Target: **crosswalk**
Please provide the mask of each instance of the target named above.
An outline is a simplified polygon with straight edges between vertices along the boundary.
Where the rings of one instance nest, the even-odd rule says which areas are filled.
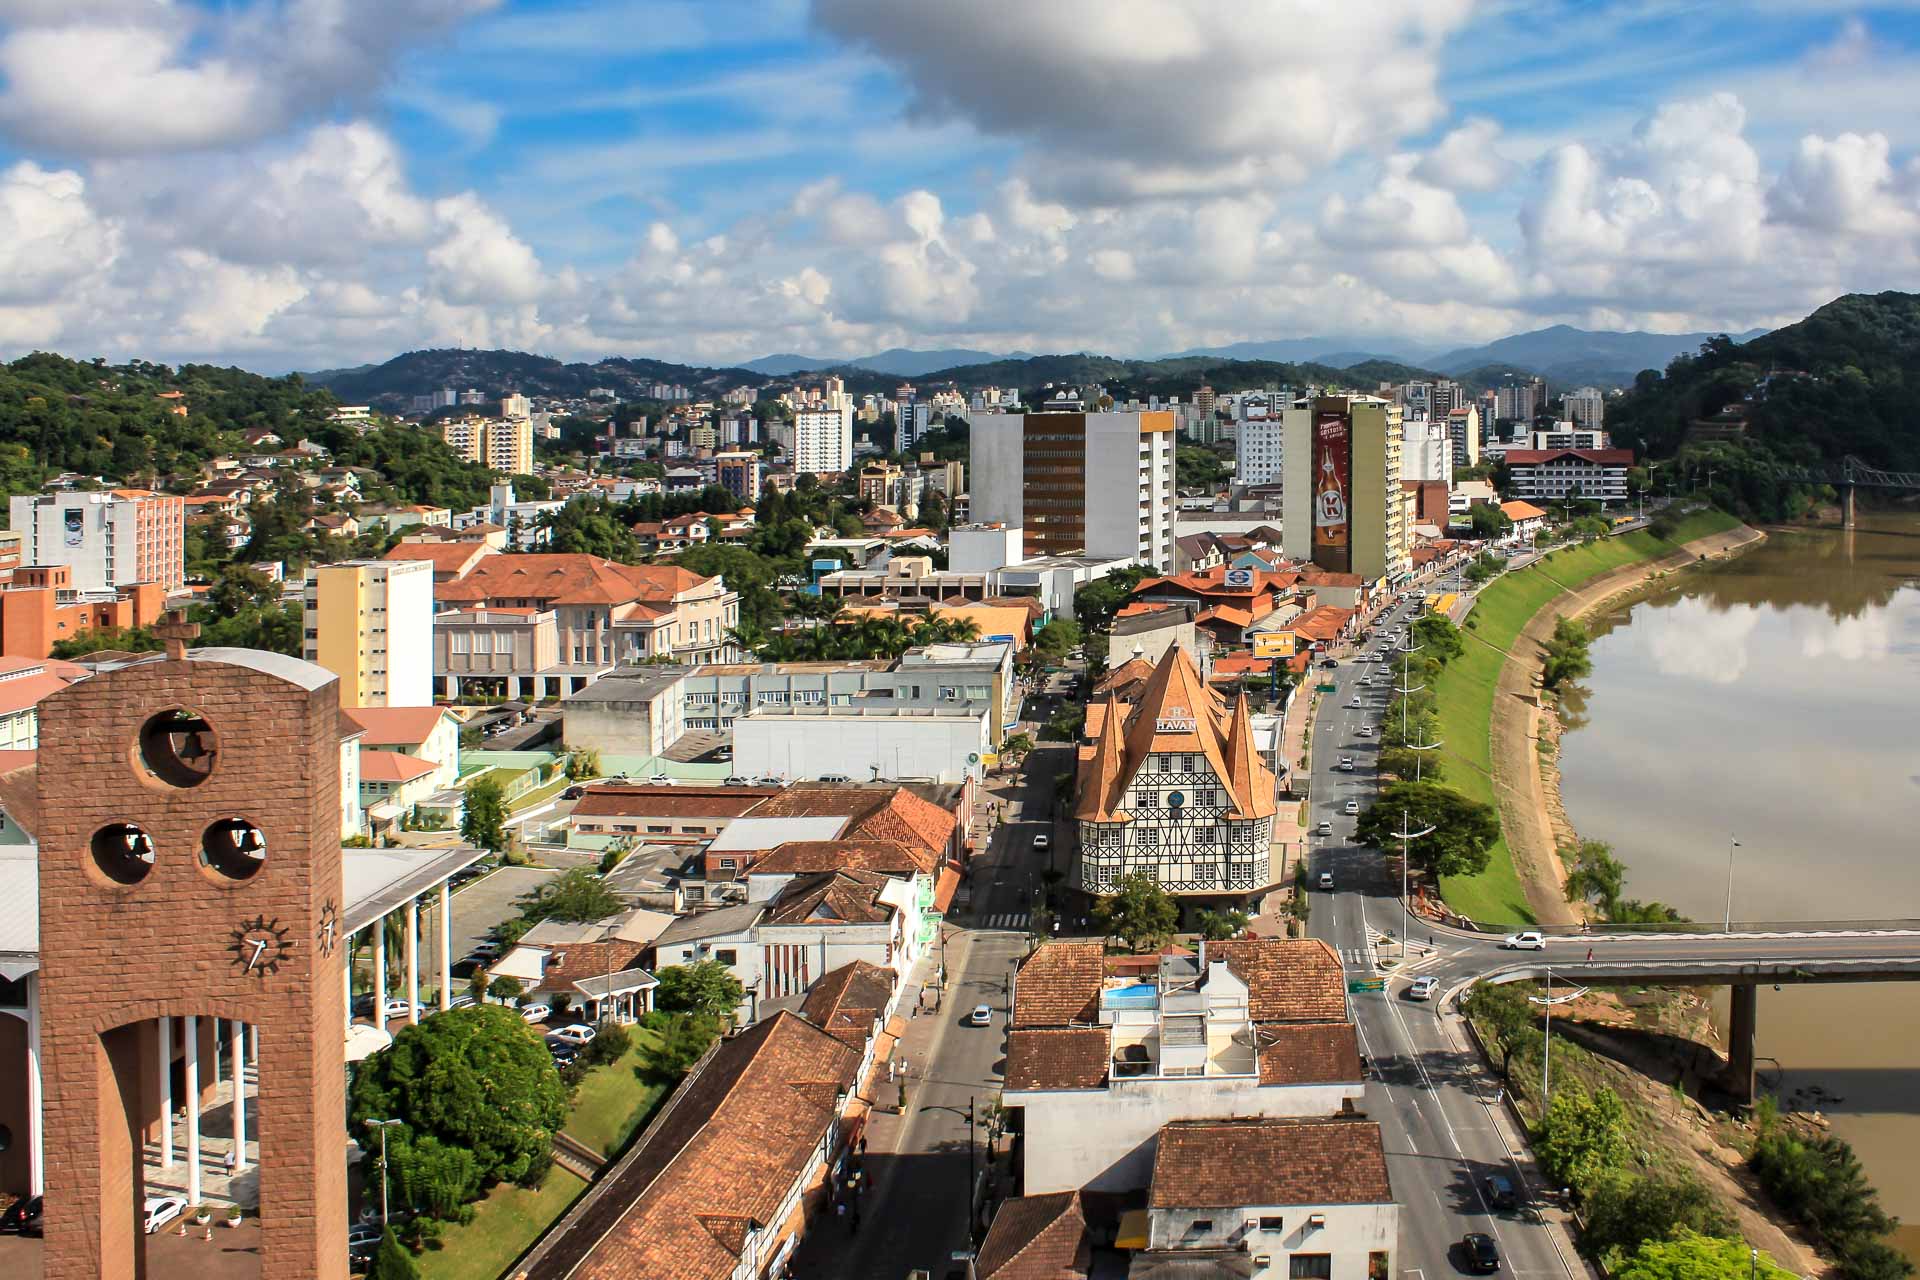
[[[987,929],[1024,930],[1028,927],[1031,912],[1025,911],[1016,912],[1004,912],[980,917],[977,922],[977,927]]]

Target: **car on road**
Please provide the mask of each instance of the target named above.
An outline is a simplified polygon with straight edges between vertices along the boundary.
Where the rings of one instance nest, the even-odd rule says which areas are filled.
[[[992,1008],[986,1004],[981,1004],[974,1007],[967,1016],[966,1021],[968,1026],[983,1027],[991,1025],[992,1019]]]
[[[530,1024],[538,1024],[546,1021],[551,1013],[550,1007],[543,1003],[520,1005],[519,1012],[524,1021]]]
[[[349,1227],[347,1235],[347,1244],[350,1255],[360,1250],[365,1250],[370,1255],[378,1246],[382,1237],[382,1229],[378,1224],[368,1222],[354,1224]]]
[[[1318,825],[1317,831],[1320,836],[1330,836],[1332,833],[1332,823],[1328,820],[1322,820]]]
[[[16,1234],[29,1237],[39,1237],[43,1235],[44,1200],[41,1195],[18,1199],[0,1218],[0,1234]]]
[[[1343,813],[1350,815],[1354,815],[1359,813],[1359,801],[1352,799],[1348,799],[1343,806]]]
[[[181,1197],[169,1196],[150,1196],[144,1200],[144,1230],[146,1234],[154,1234],[167,1224],[180,1217],[187,1207],[186,1201]]]
[[[565,788],[559,797],[563,800],[579,800],[585,793],[585,787],[577,785]]]
[[[572,1023],[550,1031],[546,1035],[547,1041],[563,1043],[574,1046],[583,1046],[589,1043],[597,1034],[594,1027],[583,1023]]]
[[[1438,987],[1438,979],[1432,976],[1422,976],[1417,978],[1410,984],[1405,993],[1405,998],[1414,1001],[1430,1001],[1434,996]]]
[[[1330,657],[1323,660],[1320,665],[1325,669],[1332,669],[1337,668],[1339,664],[1336,659]]]
[[[385,1003],[384,1011],[386,1020],[391,1021],[408,1017],[410,1012],[417,1012],[417,1016],[425,1016],[429,1010],[423,1005],[414,1006],[404,998],[388,998]]]
[[[1331,871],[1323,871],[1319,874],[1318,881],[1318,887],[1324,891],[1330,891],[1334,889],[1334,879]]]
[[[724,779],[723,785],[730,786],[747,786],[752,785],[752,780],[748,777],[737,775],[731,775]]]
[[[468,953],[469,957],[480,959],[491,959],[497,957],[502,949],[500,942],[490,939],[483,939],[473,944]]]
[[[1341,756],[1337,766],[1337,770],[1351,772],[1354,768],[1354,761],[1352,757],[1348,756]]]
[[[1361,698],[1355,696],[1347,705],[1347,709],[1364,709],[1365,705]]]
[[[1505,937],[1500,945],[1504,949],[1542,951],[1546,948],[1543,935],[1537,931],[1522,931]]]
[[[1373,734],[1372,726],[1365,724],[1361,724],[1357,729],[1358,736],[1364,738],[1371,738]]]
[[[1036,852],[1044,852],[1050,850],[1050,835],[1043,833],[1037,835],[1033,838],[1032,847]]]
[[[1483,1180],[1482,1185],[1486,1200],[1495,1210],[1511,1210],[1517,1207],[1519,1202],[1513,1182],[1503,1174],[1489,1174]]]
[[[1500,1270],[1500,1257],[1497,1244],[1491,1235],[1475,1232],[1467,1234],[1462,1240],[1461,1247],[1466,1268],[1469,1272],[1479,1274],[1491,1274]]]

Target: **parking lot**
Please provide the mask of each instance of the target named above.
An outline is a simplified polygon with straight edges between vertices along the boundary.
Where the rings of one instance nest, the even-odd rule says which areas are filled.
[[[462,888],[454,894],[451,928],[451,951],[455,961],[469,953],[474,944],[487,937],[495,925],[517,914],[516,901],[546,881],[563,874],[554,868],[503,867]]]

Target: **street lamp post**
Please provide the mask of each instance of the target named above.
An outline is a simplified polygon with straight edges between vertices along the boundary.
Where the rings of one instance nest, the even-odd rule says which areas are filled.
[[[1570,1003],[1585,994],[1587,988],[1579,987],[1559,997],[1553,996],[1551,984],[1552,978],[1550,963],[1546,967],[1546,996],[1528,997],[1530,1003],[1543,1006],[1545,1015],[1545,1026],[1543,1042],[1542,1094],[1541,1115],[1544,1124],[1550,1096],[1551,1010],[1552,1006]]]
[[[1731,919],[1734,889],[1735,851],[1742,846],[1737,838],[1730,836],[1727,879],[1727,885],[1723,923],[1723,932],[1731,933]]]
[[[366,1123],[379,1130],[381,1142],[380,1162],[381,1166],[381,1215],[383,1231],[388,1224],[390,1216],[389,1191],[387,1155],[387,1128],[404,1123],[398,1118],[382,1120],[370,1120]]]
[[[1408,899],[1408,870],[1411,840],[1428,835],[1438,829],[1433,824],[1417,832],[1410,831],[1410,814],[1403,808],[1402,831],[1391,833],[1402,841],[1402,884],[1401,901],[1403,917],[1401,936],[1401,955],[1406,956],[1410,934],[1410,907]]]

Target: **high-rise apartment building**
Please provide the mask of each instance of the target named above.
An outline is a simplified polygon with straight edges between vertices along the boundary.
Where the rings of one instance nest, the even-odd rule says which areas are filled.
[[[915,444],[932,427],[932,404],[923,402],[900,402],[897,412],[898,435],[896,452],[909,452]]]
[[[1442,379],[1433,384],[1431,400],[1430,416],[1436,420],[1443,420],[1448,413],[1465,402],[1467,393],[1459,384],[1450,380]]]
[[[17,496],[10,499],[10,527],[20,534],[20,564],[70,567],[72,589],[83,592],[109,591],[147,581],[172,589],[184,583],[184,498],[139,489],[120,489],[104,491],[66,491]]]
[[[1566,418],[1573,422],[1576,428],[1589,431],[1600,431],[1604,425],[1605,409],[1605,398],[1603,393],[1595,387],[1585,386],[1568,393],[1564,398],[1563,407]]]
[[[1455,409],[1447,415],[1445,421],[1451,444],[1452,464],[1456,468],[1478,466],[1481,454],[1482,419],[1478,409],[1471,405]]]
[[[1403,421],[1403,480],[1451,483],[1454,465],[1453,444],[1449,428],[1450,414],[1447,421],[1434,421],[1423,418],[1410,418]]]
[[[429,560],[346,561],[313,568],[304,593],[304,657],[334,673],[338,678],[342,707],[388,706],[421,707],[433,705],[433,562]]]
[[[1400,407],[1382,398],[1329,396],[1286,412],[1285,462],[1282,529],[1285,555],[1310,561],[1331,572],[1356,574],[1365,580],[1401,581],[1411,573],[1411,550],[1403,478],[1403,426]]]
[[[1236,443],[1235,484],[1244,486],[1268,485],[1282,480],[1284,461],[1284,415],[1276,415],[1247,419],[1239,424]]]
[[[530,475],[534,469],[533,424],[529,418],[498,419],[468,417],[446,419],[435,425],[440,438],[464,458],[506,475]]]
[[[1167,573],[1174,567],[1175,471],[1175,414],[1164,411],[980,413],[970,414],[972,478],[970,517],[978,523],[1001,523],[1024,528],[1026,555],[1077,554],[1135,560]]]
[[[531,416],[531,402],[525,395],[518,393],[508,393],[501,398],[501,417],[506,418],[527,418]]]
[[[837,473],[846,471],[852,462],[852,432],[853,410],[850,402],[836,407],[796,410],[792,426],[791,457],[796,472]]]
[[[754,452],[731,451],[718,453],[714,457],[717,484],[745,503],[756,503],[761,495],[763,474],[760,456]]]

